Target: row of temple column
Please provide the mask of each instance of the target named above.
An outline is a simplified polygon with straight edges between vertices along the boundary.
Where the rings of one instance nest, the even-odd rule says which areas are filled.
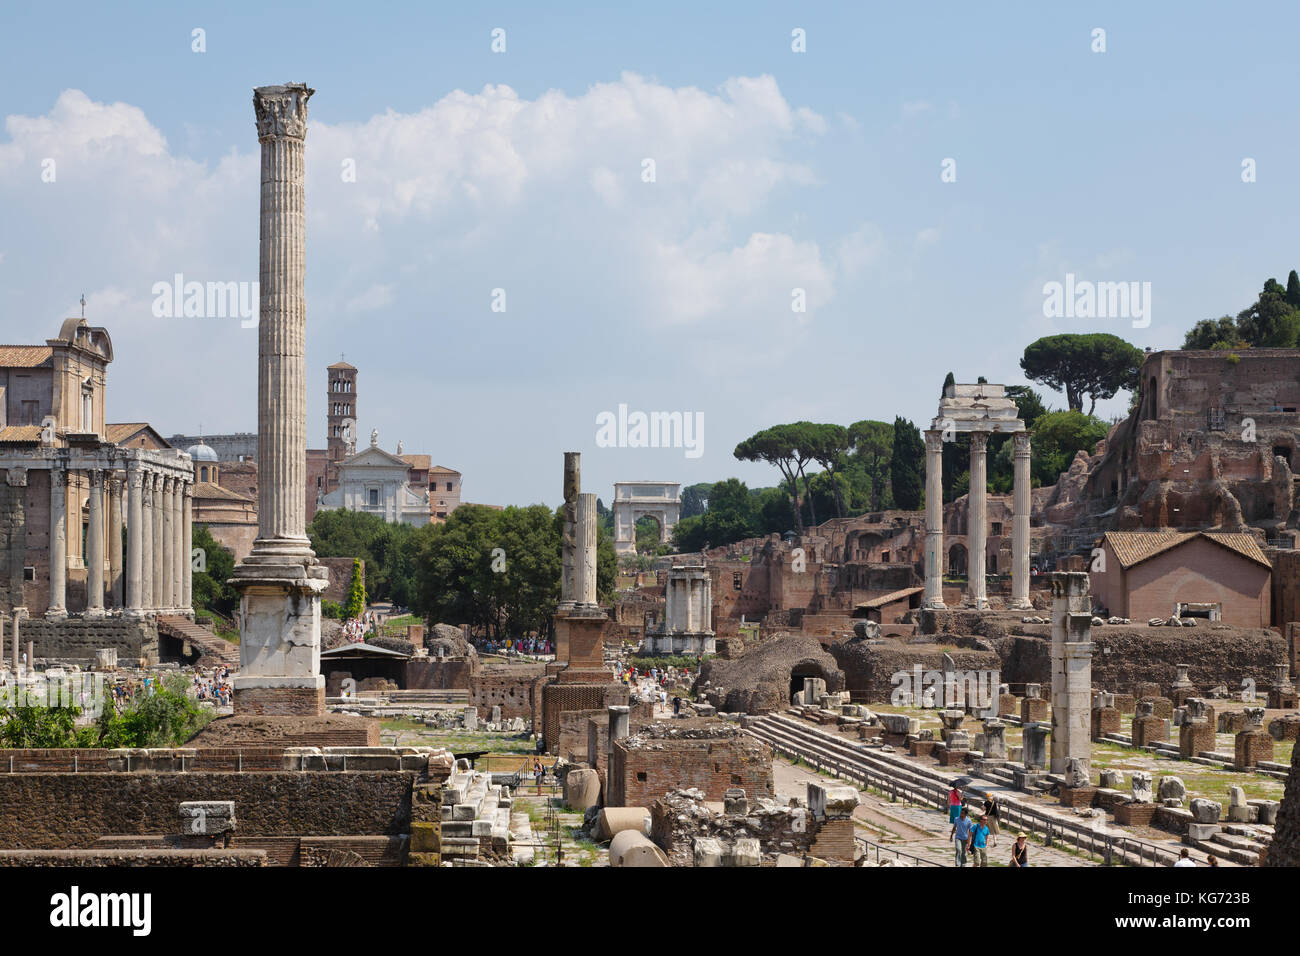
[[[102,617],[112,608],[123,608],[128,617],[163,611],[185,611],[191,607],[192,481],[185,477],[154,470],[135,462],[128,464],[124,483],[118,470],[92,468],[71,470],[55,467],[51,472],[49,604],[46,617],[67,616],[66,590],[68,558],[67,486],[71,474],[84,474],[88,491],[88,512],[85,547],[87,617]],[[126,533],[125,556],[123,550],[124,517]],[[123,484],[127,493],[123,515]]]
[[[970,452],[967,549],[968,553],[967,582],[969,603],[978,608],[988,608],[986,581],[987,519],[987,432],[970,432]],[[942,581],[945,560],[943,520],[942,460],[943,431],[934,429],[926,431],[926,506],[925,607],[944,608]],[[1032,607],[1029,596],[1030,500],[1030,440],[1028,432],[1016,432],[1013,436],[1012,592],[1009,607],[1019,609]]]

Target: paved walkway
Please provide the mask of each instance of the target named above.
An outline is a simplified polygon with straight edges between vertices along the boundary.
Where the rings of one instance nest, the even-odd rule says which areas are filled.
[[[854,814],[859,836],[893,850],[949,867],[955,867],[954,847],[947,839],[950,828],[945,812],[900,801],[895,803],[869,792],[860,791],[860,803]],[[807,782],[830,782],[836,785],[853,785],[848,781],[827,777],[777,756],[773,762],[774,784],[777,794],[805,796]],[[1045,848],[1031,836],[1029,853],[1031,866],[1097,866],[1095,862],[1055,848]],[[990,866],[1005,866],[1009,864],[1010,847],[1015,837],[1004,832],[988,852]]]

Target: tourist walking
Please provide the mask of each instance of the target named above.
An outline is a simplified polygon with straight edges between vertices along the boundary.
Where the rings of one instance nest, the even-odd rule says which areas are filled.
[[[954,785],[950,791],[948,797],[948,806],[950,823],[955,823],[959,817],[962,806],[962,794],[960,788]]]
[[[988,828],[990,837],[989,847],[997,847],[997,840],[1000,830],[1000,808],[995,797],[991,794],[986,797],[984,804],[984,815],[983,819]]]
[[[963,807],[952,827],[949,838],[954,842],[956,866],[963,869],[967,862],[967,851],[971,836],[971,823],[969,819],[967,809]]]
[[[538,758],[535,758],[533,768],[536,786],[536,791],[539,796],[542,794],[542,784],[544,773],[543,766]]]
[[[971,849],[974,867],[987,867],[987,841],[990,831],[983,818],[975,820],[971,833]]]
[[[1189,849],[1183,848],[1180,853],[1180,858],[1172,865],[1177,868],[1182,867],[1195,867],[1196,865],[1194,861],[1190,858]]]
[[[1019,832],[1015,842],[1012,846],[1010,866],[1014,867],[1028,867],[1027,840],[1027,835],[1023,832]]]

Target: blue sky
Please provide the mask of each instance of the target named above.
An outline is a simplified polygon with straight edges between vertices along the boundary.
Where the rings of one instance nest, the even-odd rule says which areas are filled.
[[[0,341],[43,341],[86,292],[89,317],[114,335],[109,418],[150,421],[163,432],[255,428],[256,334],[234,318],[155,318],[150,289],[178,272],[198,282],[257,279],[257,153],[250,88],[299,79],[315,87],[307,152],[309,443],[324,445],[324,367],[342,354],[359,367],[359,430],[464,471],[468,501],[557,504],[564,450],[583,451],[584,486],[608,500],[616,479],[713,480],[736,474],[753,485],[775,483],[774,471],[732,459],[735,442],[776,421],[931,418],[944,374],[1019,383],[1018,356],[1033,338],[1062,331],[1108,331],[1150,348],[1176,347],[1193,321],[1244,308],[1266,279],[1300,265],[1296,234],[1300,137],[1291,119],[1299,76],[1296,6],[1187,4],[971,5],[670,4],[542,12],[533,5],[145,4],[0,6]],[[1087,280],[1151,282],[1152,324],[1139,330],[1127,319],[1045,319],[1042,286],[1070,273]],[[596,447],[596,415],[618,409],[703,413],[705,451]],[[806,290],[808,311],[791,312],[792,289]],[[506,53],[491,52],[492,29],[506,30]],[[806,53],[791,52],[792,29],[806,30]],[[1258,181],[1242,183],[1242,159],[1255,160]],[[206,53],[191,52],[193,28],[205,30]],[[944,159],[956,160],[956,182],[940,182]],[[1092,52],[1094,27],[1106,30],[1106,52]],[[507,311],[490,310],[496,288],[506,290]],[[642,182],[644,159],[655,159],[656,181]],[[58,177],[42,182],[42,161],[53,158]]]

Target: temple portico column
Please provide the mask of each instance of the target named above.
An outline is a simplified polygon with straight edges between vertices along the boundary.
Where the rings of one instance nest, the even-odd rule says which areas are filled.
[[[192,500],[193,482],[184,482],[182,520],[182,553],[181,557],[182,579],[182,586],[181,607],[188,612],[192,610]]]
[[[166,579],[164,572],[165,532],[164,525],[163,478],[161,474],[153,473],[151,478],[152,522],[152,577],[153,609],[159,609],[167,606]]]
[[[141,522],[142,583],[141,598],[143,611],[150,611],[155,607],[154,588],[154,521],[153,474],[147,470],[140,472],[142,505]]]
[[[975,431],[970,434],[969,500],[968,523],[968,597],[975,608],[985,609],[988,605],[986,591],[987,511],[987,449],[988,433]]]
[[[179,609],[184,609],[183,592],[183,564],[184,532],[183,521],[185,481],[182,477],[173,478],[171,504],[172,533],[170,538],[171,548],[171,560],[169,568],[169,574],[171,585],[171,600],[169,606]]]
[[[66,540],[67,508],[67,474],[61,462],[55,461],[49,471],[51,495],[50,507],[49,556],[49,601],[46,618],[63,618],[67,616],[66,601],[66,576],[67,554]]]
[[[942,585],[944,554],[942,471],[942,432],[932,429],[925,432],[926,455],[926,525],[924,606],[930,608],[944,608]]]
[[[107,528],[108,540],[107,545],[109,566],[108,587],[110,608],[121,608],[123,603],[123,568],[122,533],[123,527],[122,504],[122,481],[114,472],[106,472],[106,485],[108,496],[108,524]]]
[[[1033,607],[1029,597],[1029,578],[1030,510],[1031,506],[1030,479],[1031,448],[1029,434],[1025,431],[1014,434],[1013,467],[1014,482],[1013,493],[1012,594],[1011,609],[1027,609]]]
[[[86,618],[104,617],[104,574],[105,554],[103,492],[104,482],[103,472],[95,467],[87,471],[88,485],[88,519],[86,553],[87,582],[86,587]]]
[[[144,527],[145,523],[142,488],[144,477],[138,466],[133,465],[128,468],[126,481],[128,501],[127,529],[126,614],[135,617],[141,616],[143,607],[143,569]]]

